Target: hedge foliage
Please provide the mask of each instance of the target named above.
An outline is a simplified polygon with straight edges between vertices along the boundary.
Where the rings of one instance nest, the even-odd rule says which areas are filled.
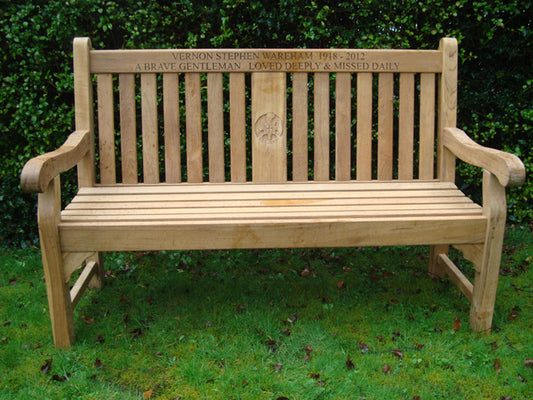
[[[453,36],[459,40],[460,52],[459,126],[480,143],[513,152],[521,157],[530,173],[533,169],[532,143],[533,109],[533,55],[532,6],[530,1],[520,0],[471,1],[457,0],[312,1],[306,0],[254,1],[234,0],[212,1],[57,0],[47,1],[30,0],[4,3],[0,11],[0,59],[1,79],[0,102],[0,219],[0,243],[20,245],[36,238],[36,196],[21,194],[19,179],[21,168],[29,158],[57,147],[73,129],[72,39],[76,36],[90,36],[95,48],[266,47],[437,48],[440,37]],[[524,186],[509,191],[510,218],[517,222],[532,218],[533,183],[529,179]],[[481,181],[479,171],[461,165],[458,182],[468,192]],[[67,186],[73,187],[74,177],[66,175]]]

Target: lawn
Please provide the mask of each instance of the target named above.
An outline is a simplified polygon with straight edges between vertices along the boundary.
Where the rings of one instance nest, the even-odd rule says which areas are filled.
[[[0,249],[0,399],[399,399],[527,399],[533,392],[533,236],[530,227],[508,227],[492,335],[473,334],[468,327],[469,303],[448,279],[436,280],[427,277],[428,247],[421,247],[192,252],[120,253],[106,255],[106,283],[103,291],[89,291],[75,310],[77,341],[70,350],[57,350],[53,345],[39,249]],[[466,261],[459,264],[471,277],[473,269]]]

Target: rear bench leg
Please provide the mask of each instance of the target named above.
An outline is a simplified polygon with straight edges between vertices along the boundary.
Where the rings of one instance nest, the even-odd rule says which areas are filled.
[[[506,208],[505,189],[500,183],[495,176],[484,170],[483,183],[483,212],[487,216],[488,220],[487,228],[481,263],[475,276],[470,316],[470,323],[473,331],[490,333],[492,323],[499,273],[500,267],[506,216]]]
[[[89,262],[94,261],[97,265],[97,271],[93,276],[88,286],[92,289],[101,289],[103,285],[104,279],[104,266],[103,253],[97,252],[94,256],[90,257],[87,261]]]
[[[449,245],[431,245],[430,248],[429,265],[429,269],[428,274],[429,272],[430,277],[434,278],[436,277],[440,278],[444,278],[446,274],[444,268],[440,265],[438,261],[439,257],[439,254],[448,254]]]
[[[58,226],[60,207],[60,183],[58,176],[49,185],[43,194],[39,194],[38,201],[39,205],[38,212],[39,232],[49,308],[55,347],[69,348],[72,344],[75,336],[72,306],[69,289],[65,283],[62,255],[60,247]]]

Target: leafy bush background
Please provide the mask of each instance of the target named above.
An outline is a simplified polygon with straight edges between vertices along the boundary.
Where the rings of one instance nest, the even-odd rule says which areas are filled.
[[[72,39],[76,36],[90,36],[95,48],[265,47],[437,48],[440,37],[453,36],[459,40],[460,51],[459,126],[478,142],[515,153],[525,162],[529,175],[533,169],[532,143],[533,109],[533,57],[532,6],[530,1],[447,1],[443,0],[327,1],[292,0],[272,1],[225,0],[221,1],[106,1],[98,0],[38,1],[4,1],[0,10],[0,59],[1,79],[0,102],[0,242],[5,245],[19,245],[36,240],[36,195],[23,195],[20,189],[19,178],[22,167],[29,158],[56,148],[73,129]],[[529,178],[524,186],[510,190],[508,198],[511,221],[521,222],[532,218],[533,183]],[[461,165],[457,183],[468,192],[479,186],[480,171]],[[72,191],[75,176],[71,174],[65,177],[66,184]]]

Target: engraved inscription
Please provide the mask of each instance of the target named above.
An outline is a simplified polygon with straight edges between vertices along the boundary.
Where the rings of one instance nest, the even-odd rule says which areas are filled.
[[[267,143],[272,143],[278,140],[282,137],[283,133],[283,124],[281,118],[277,115],[271,112],[269,112],[260,116],[256,121],[255,128],[255,134],[258,139],[262,142]]]
[[[301,50],[297,51],[285,50],[243,50],[239,51],[174,51],[168,54],[171,58],[160,59],[156,62],[140,62],[134,63],[134,72],[201,72],[224,71],[231,72],[244,71],[285,71],[289,72],[304,71],[342,71],[353,72],[364,71],[375,72],[388,71],[392,72],[400,70],[400,62],[391,57],[386,58],[382,57],[377,58],[371,51],[347,50],[326,51],[322,50]]]

